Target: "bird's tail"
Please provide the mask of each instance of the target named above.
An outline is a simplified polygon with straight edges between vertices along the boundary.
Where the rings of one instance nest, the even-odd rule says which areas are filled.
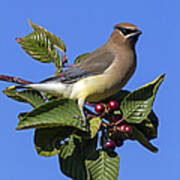
[[[31,84],[24,84],[20,85],[14,85],[7,88],[5,89],[9,90],[22,89],[26,88],[30,88],[31,86]]]
[[[69,97],[71,93],[72,89],[72,87],[68,85],[60,83],[31,83],[29,84],[25,84],[14,86],[8,87],[7,90],[11,90],[20,89],[28,88],[36,90],[44,93],[48,93],[53,95],[56,96],[61,96],[61,95]]]

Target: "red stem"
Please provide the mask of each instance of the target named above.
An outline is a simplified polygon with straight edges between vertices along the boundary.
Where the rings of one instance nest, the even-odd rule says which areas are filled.
[[[86,105],[91,107],[95,107],[95,105],[91,103],[86,103]]]
[[[124,121],[125,119],[123,116],[122,118],[114,123],[116,125],[117,125]]]

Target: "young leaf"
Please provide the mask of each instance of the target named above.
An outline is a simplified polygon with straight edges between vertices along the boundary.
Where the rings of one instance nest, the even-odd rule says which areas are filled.
[[[79,152],[75,151],[73,154],[65,159],[60,158],[60,155],[59,158],[60,168],[63,173],[67,176],[75,180],[86,180],[90,178],[88,178],[88,174],[84,161],[84,159]]]
[[[75,146],[75,150],[73,147],[73,152],[69,148],[67,155],[66,153],[62,156],[61,152],[59,155],[59,161],[61,170],[64,174],[73,179],[82,180],[90,180],[89,173],[85,165],[85,161],[87,157],[91,153],[95,151],[96,151],[97,143],[97,135],[95,138],[86,140],[83,139],[84,137],[75,136],[73,133],[73,143]]]
[[[132,125],[131,128],[132,126],[132,131],[133,135],[132,133],[132,139],[135,139],[136,140],[145,147],[149,150],[155,153],[159,152],[158,151],[158,149],[150,143],[148,139],[144,136],[142,132],[138,130],[135,126]]]
[[[57,50],[56,49],[52,49],[52,51],[49,51],[51,55],[52,59],[52,61],[57,69],[57,73],[60,73],[62,70],[62,65],[63,67],[61,59]]]
[[[102,150],[98,150],[90,154],[86,161],[86,166],[90,173],[91,179],[94,180],[98,179],[101,180],[116,180],[118,179],[119,167],[120,158],[118,156],[115,152],[108,153],[108,152]]]
[[[60,151],[60,141],[65,139],[65,138],[69,137],[71,133],[72,133],[74,129],[69,127],[56,127],[54,128],[47,128],[37,129],[35,130],[34,141],[35,146],[37,153],[41,156],[47,156],[45,157],[53,156],[59,153]]]
[[[23,38],[17,38],[17,41],[20,45],[26,52],[28,54],[33,58],[43,63],[45,63],[56,62],[54,63],[60,62],[60,58],[59,54],[55,48],[53,47],[53,43],[50,38],[49,38],[45,32],[34,32]]]
[[[65,159],[73,154],[74,151],[76,146],[74,142],[74,137],[72,134],[71,136],[68,141],[67,141],[63,144],[62,144],[60,149],[59,156],[60,158]]]
[[[128,94],[123,100],[120,106],[120,110],[121,109],[123,113],[123,117],[125,118],[128,123],[140,123],[147,118],[147,117],[151,111],[154,99],[157,91],[165,76],[165,74],[163,74],[156,79],[150,83]]]
[[[68,157],[65,153],[63,157],[61,153],[59,155],[59,162],[61,171],[67,176],[73,178],[71,179],[84,180],[90,179],[88,177],[88,172],[85,165],[84,155],[82,151],[81,152],[80,143],[81,142],[77,143],[76,142],[75,150],[73,147],[73,151],[68,151]],[[73,144],[75,140],[73,137]]]
[[[90,53],[85,53],[79,56],[74,60],[74,64],[77,64],[84,60]]]
[[[66,52],[66,47],[63,41],[58,37],[50,32],[47,31],[47,30],[40,26],[33,23],[32,22],[29,18],[28,22],[29,20],[29,23],[35,32],[44,32],[46,34],[53,44],[54,45],[61,51],[64,53]]]
[[[23,120],[22,118],[17,127],[18,130],[31,128],[50,127],[64,126],[73,127],[81,130],[86,132],[86,130],[83,126],[82,128],[82,121],[74,117],[77,116],[81,117],[81,114],[77,104],[76,105],[75,101],[67,99],[62,99],[60,100],[54,100],[46,103],[33,110],[24,117],[24,118]]]
[[[4,90],[3,93],[10,98],[11,98],[17,101],[22,102],[28,103],[32,105],[35,108],[43,104],[44,104],[44,100],[42,95],[37,91],[33,90],[24,90],[19,92],[15,90]]]
[[[91,138],[94,138],[96,135],[99,129],[102,122],[102,119],[98,117],[96,118],[92,118],[90,121],[90,128]]]

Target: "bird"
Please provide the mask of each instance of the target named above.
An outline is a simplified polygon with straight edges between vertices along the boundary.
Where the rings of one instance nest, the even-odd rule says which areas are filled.
[[[123,86],[127,83],[135,71],[136,67],[136,57],[135,46],[139,36],[142,32],[138,28],[137,26],[130,23],[121,23],[114,26],[114,30],[109,38],[106,43],[96,50],[87,56],[86,56],[84,60],[68,69],[64,71],[58,76],[53,76],[38,83],[23,84],[23,85],[9,87],[9,89],[24,88],[30,88],[41,92],[48,93],[54,96],[58,96],[71,99],[76,100],[82,116],[82,120],[86,126],[87,123],[84,111],[84,104],[87,102],[91,102],[95,103],[100,101],[116,93],[121,90]]]

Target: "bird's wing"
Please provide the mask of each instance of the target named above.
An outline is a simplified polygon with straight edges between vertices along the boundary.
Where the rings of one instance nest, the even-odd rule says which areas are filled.
[[[78,64],[75,66],[79,69],[86,70],[84,71],[91,72],[96,72],[103,73],[112,63],[115,57],[114,58],[114,54],[107,49],[102,49],[95,51],[91,54],[89,55],[82,61]]]
[[[93,53],[87,56],[83,61],[69,69],[63,72],[58,76],[54,76],[43,81],[40,83],[44,83],[59,82],[70,84],[75,82],[79,80],[80,79],[90,76],[101,74],[111,65],[115,57],[114,57],[113,53],[103,50],[101,51],[96,51]]]

